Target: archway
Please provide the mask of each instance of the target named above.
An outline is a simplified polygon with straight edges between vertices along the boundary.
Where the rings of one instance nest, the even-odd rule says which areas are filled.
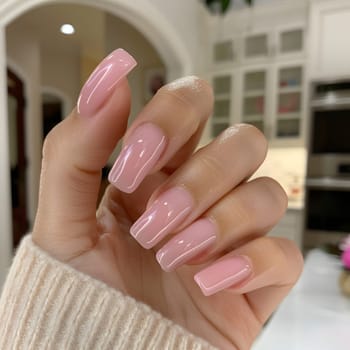
[[[191,73],[193,68],[190,56],[177,34],[175,30],[152,4],[145,0],[140,0],[131,2],[127,2],[120,0],[100,0],[98,4],[93,0],[75,0],[71,1],[39,0],[30,0],[26,1],[16,0],[6,0],[0,6],[0,66],[6,67],[6,58],[5,29],[7,24],[28,11],[34,8],[42,5],[62,3],[71,3],[85,5],[99,8],[123,19],[128,22],[144,34],[147,39],[151,42],[159,53],[165,63],[169,80],[179,76]],[[7,115],[7,97],[5,93],[0,93],[0,191],[3,197],[0,210],[0,221],[2,225],[0,229],[0,287],[6,273],[7,267],[10,263],[12,255],[10,189],[10,177],[8,173],[9,156],[8,133],[7,135],[8,126]],[[0,91],[6,91],[6,71],[0,70]],[[147,11],[143,10],[147,7]]]
[[[97,3],[93,0],[75,0],[69,1],[65,0],[61,1],[51,0],[28,0],[24,2],[21,0],[7,0],[0,7],[0,28],[3,28],[17,17],[38,6],[49,4],[65,3],[86,5],[99,8],[125,20],[145,35],[145,36],[154,46],[159,53],[165,63],[170,79],[191,73],[193,69],[193,65],[190,57],[185,47],[174,29],[157,9],[157,8],[148,1],[144,0],[131,1],[127,2],[120,0],[101,0]],[[143,10],[147,7],[147,11]]]

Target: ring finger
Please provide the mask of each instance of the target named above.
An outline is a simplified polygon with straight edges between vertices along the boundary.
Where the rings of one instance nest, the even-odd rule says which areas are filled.
[[[181,232],[172,237],[156,254],[157,259],[164,271],[171,271],[188,262],[199,264],[209,261],[213,258],[220,256],[225,252],[243,244],[249,239],[265,234],[271,227],[275,225],[287,208],[287,198],[285,192],[277,182],[270,178],[259,178],[242,185],[230,192],[212,207],[200,218],[188,226]]]

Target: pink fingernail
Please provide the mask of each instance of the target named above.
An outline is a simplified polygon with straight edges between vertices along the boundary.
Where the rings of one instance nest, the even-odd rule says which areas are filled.
[[[166,139],[164,134],[160,128],[153,124],[149,123],[145,123],[140,125],[135,129],[127,140],[122,150],[109,174],[109,181],[120,190],[127,193],[133,192],[139,185],[158,161],[166,145]]]
[[[252,268],[250,262],[247,257],[239,256],[234,256],[225,258],[211,265],[205,269],[196,274],[194,278],[196,282],[199,286],[205,296],[209,296],[229,287],[236,285],[248,278],[252,272]]]
[[[122,49],[117,49],[109,55],[98,65],[82,88],[77,105],[78,113],[86,117],[93,116],[103,104],[113,93],[114,89],[118,82],[128,74],[137,64],[134,58],[129,53]]]
[[[175,269],[207,249],[215,242],[216,236],[216,229],[214,224],[208,219],[200,219],[192,224],[164,245],[156,254],[156,258],[163,270],[168,272]]]
[[[131,235],[146,249],[151,248],[165,237],[169,233],[177,227],[180,222],[187,216],[193,206],[193,200],[190,194],[183,187],[174,187],[163,193],[159,197],[134,224],[130,230]]]

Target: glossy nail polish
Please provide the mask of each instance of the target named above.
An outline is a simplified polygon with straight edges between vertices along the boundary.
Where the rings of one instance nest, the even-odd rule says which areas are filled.
[[[109,174],[109,181],[120,190],[127,193],[133,192],[139,185],[158,161],[166,145],[166,139],[161,129],[152,123],[145,123],[136,128],[126,141],[124,146]]]
[[[151,248],[163,239],[168,234],[174,230],[184,219],[190,212],[193,206],[193,201],[192,197],[188,191],[181,187],[174,187],[161,194],[158,198],[133,225],[130,230],[131,235],[145,248]]]
[[[201,289],[204,295],[207,296],[212,295],[220,291],[238,284],[242,282],[250,276],[252,272],[252,268],[250,262],[247,257],[241,256],[231,256],[223,259],[211,265],[198,273],[193,277]]]
[[[170,272],[206,250],[213,245],[216,239],[216,228],[212,221],[206,218],[198,220],[179,233],[162,247],[156,254],[156,258],[163,270]]]
[[[133,57],[123,49],[117,49],[109,55],[98,65],[84,85],[80,94],[77,105],[77,109],[79,114],[85,117],[89,117],[93,116],[113,93],[115,88],[119,81],[127,75],[137,64],[137,63]]]

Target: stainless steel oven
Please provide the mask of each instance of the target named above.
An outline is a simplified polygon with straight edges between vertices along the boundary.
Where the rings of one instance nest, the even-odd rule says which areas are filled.
[[[304,248],[308,249],[320,244],[331,243],[337,244],[350,230],[350,79],[345,81],[318,82],[313,85],[310,114],[309,141],[305,205]]]
[[[311,104],[310,126],[309,149],[309,158],[308,163],[307,176],[312,178],[325,177],[350,177],[350,81],[343,82],[319,83],[314,85]]]
[[[350,232],[350,182],[348,179],[334,178],[329,178],[319,178],[307,179],[306,184],[306,200],[304,242],[304,248],[307,249],[323,244],[336,244]]]

